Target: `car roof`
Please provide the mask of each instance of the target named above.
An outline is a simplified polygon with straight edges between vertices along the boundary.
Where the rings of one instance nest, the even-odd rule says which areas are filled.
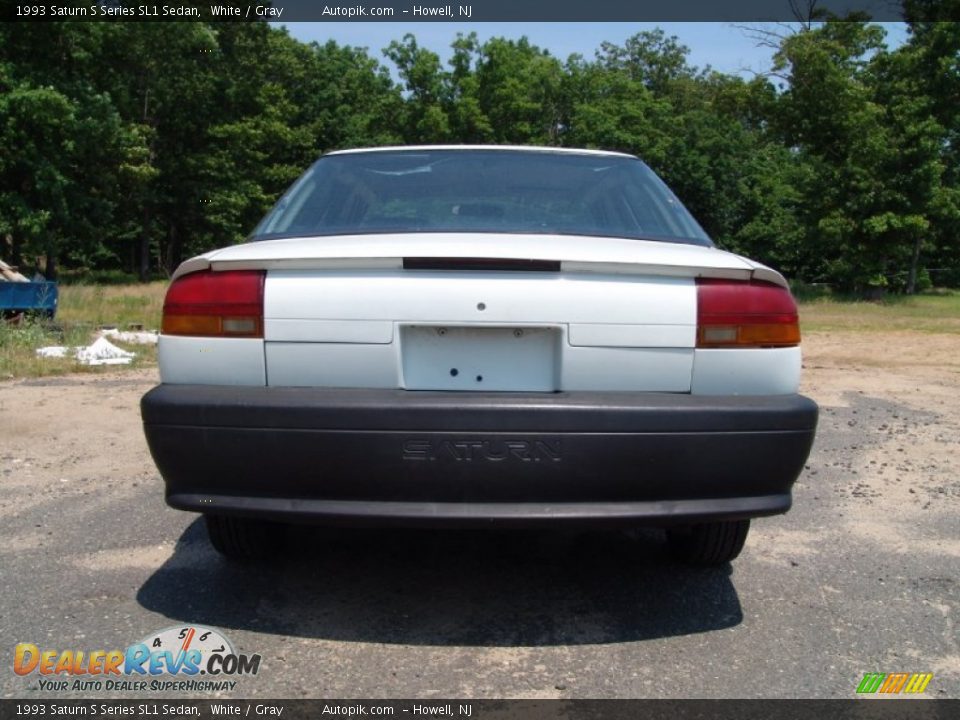
[[[545,146],[489,145],[417,145],[413,146],[390,146],[347,149],[330,151],[324,155],[336,155],[393,151],[433,151],[437,150],[448,151],[474,151],[483,150],[540,153],[550,153],[635,158],[636,156],[625,153],[611,151]]]

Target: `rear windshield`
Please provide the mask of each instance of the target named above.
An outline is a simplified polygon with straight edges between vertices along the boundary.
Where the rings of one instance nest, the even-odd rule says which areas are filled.
[[[664,183],[639,159],[619,156],[497,150],[398,150],[328,155],[319,160],[285,194],[254,231],[251,240],[330,235],[421,232],[470,232],[563,234],[660,240],[710,246],[712,241]]]

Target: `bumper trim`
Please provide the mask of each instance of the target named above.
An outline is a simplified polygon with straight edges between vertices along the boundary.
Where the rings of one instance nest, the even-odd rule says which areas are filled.
[[[707,521],[743,519],[784,513],[792,506],[790,493],[767,496],[700,500],[586,503],[439,503],[309,500],[256,497],[242,497],[179,493],[167,496],[168,505],[177,509],[206,513],[256,517],[282,522],[361,526],[468,527],[524,527],[541,525],[635,526],[639,524],[668,525]]]

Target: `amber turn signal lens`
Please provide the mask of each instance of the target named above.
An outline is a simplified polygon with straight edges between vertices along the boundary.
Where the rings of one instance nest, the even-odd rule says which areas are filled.
[[[788,347],[798,345],[800,341],[800,331],[797,323],[789,324],[767,324],[728,326],[710,326],[699,328],[698,333],[698,347]]]
[[[169,335],[245,337],[262,337],[260,318],[225,317],[204,315],[169,315],[163,317],[162,332]]]

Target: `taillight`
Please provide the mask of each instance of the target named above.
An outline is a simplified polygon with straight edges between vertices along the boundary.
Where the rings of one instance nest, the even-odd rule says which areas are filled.
[[[259,338],[263,336],[263,306],[265,271],[206,271],[189,274],[175,280],[167,291],[163,310],[162,333],[170,335]]]
[[[800,330],[796,303],[787,289],[775,284],[757,281],[744,282],[722,279],[702,278],[697,280],[698,300],[698,316],[697,347],[706,348],[782,347],[797,346],[800,342]]]

